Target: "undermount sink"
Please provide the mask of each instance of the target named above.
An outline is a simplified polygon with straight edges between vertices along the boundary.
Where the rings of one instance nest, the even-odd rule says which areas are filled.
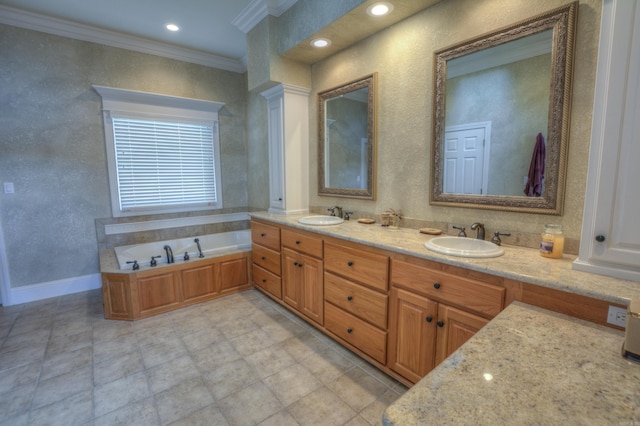
[[[298,219],[298,222],[303,224],[316,226],[320,226],[335,225],[343,223],[344,219],[336,216],[318,215],[308,216]]]
[[[471,238],[448,236],[434,238],[425,242],[424,246],[428,249],[438,253],[454,256],[473,258],[488,258],[500,256],[504,254],[504,249],[497,245],[488,241]]]

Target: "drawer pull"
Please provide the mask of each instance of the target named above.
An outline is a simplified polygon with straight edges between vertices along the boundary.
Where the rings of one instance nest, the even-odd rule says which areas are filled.
[[[349,267],[353,266],[353,262],[352,261],[348,261],[350,262],[347,262],[347,264]]]
[[[260,235],[261,237],[265,237],[266,235],[266,233],[261,233]]]
[[[353,328],[348,328],[347,331],[350,335],[351,334],[353,330],[351,329]]]
[[[262,282],[265,283],[268,281],[266,279],[262,279]]]
[[[302,242],[299,241],[295,241],[295,244],[298,245]]]
[[[294,266],[298,266],[299,265],[298,262],[294,262],[293,264]]]
[[[438,327],[442,327],[444,326],[444,322],[442,321],[438,321],[437,323]]]
[[[347,295],[347,300],[350,301],[352,301],[353,297],[354,296],[349,295],[348,297]]]
[[[266,257],[264,256],[261,257],[262,260],[266,260]]]
[[[426,318],[426,322],[431,323],[433,319],[431,316],[427,316]]]
[[[433,286],[435,289],[439,289],[441,286],[441,284],[436,282],[436,284],[435,282]]]
[[[297,266],[299,267],[303,267],[303,264],[302,263],[298,263]]]

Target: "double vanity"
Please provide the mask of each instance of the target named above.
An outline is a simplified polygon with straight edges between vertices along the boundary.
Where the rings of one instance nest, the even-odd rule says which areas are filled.
[[[384,424],[485,423],[512,418],[526,420],[579,422],[579,418],[613,421],[638,421],[640,414],[640,367],[619,356],[624,332],[606,324],[609,305],[625,307],[629,299],[640,297],[637,283],[572,270],[572,255],[559,260],[542,258],[535,249],[506,246],[502,256],[480,258],[444,255],[427,249],[424,244],[436,238],[405,227],[397,230],[347,221],[335,225],[302,223],[305,217],[252,213],[252,272],[255,287],[385,372],[413,388],[385,411]]]

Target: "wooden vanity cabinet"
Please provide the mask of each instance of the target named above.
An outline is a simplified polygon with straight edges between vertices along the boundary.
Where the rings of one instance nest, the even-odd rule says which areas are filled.
[[[392,285],[390,307],[389,368],[401,375],[414,384],[457,349],[504,308],[505,289],[495,285],[462,277],[408,262],[393,259],[391,270],[391,279]]]
[[[306,235],[283,229],[282,234],[282,300],[287,304],[318,324],[323,326],[324,322],[323,295],[323,266],[322,255],[323,240]]]
[[[387,330],[388,274],[389,256],[350,246],[349,247],[325,242],[325,271],[324,275],[325,287],[324,305],[325,313],[325,328],[331,333],[348,344],[356,348],[382,365],[386,364],[387,350]]]
[[[278,300],[282,300],[281,259],[280,247],[281,245],[280,228],[252,220],[251,224],[252,244],[252,278],[254,285]]]

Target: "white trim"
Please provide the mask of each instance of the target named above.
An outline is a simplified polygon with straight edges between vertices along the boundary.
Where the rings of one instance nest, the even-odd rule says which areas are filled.
[[[253,0],[245,8],[231,23],[246,34],[252,30],[256,25],[269,15],[278,17],[295,4],[298,0]]]
[[[11,290],[11,304],[21,304],[54,297],[62,296],[79,292],[92,290],[101,288],[102,284],[100,272],[95,274],[74,277],[31,285],[13,288]]]
[[[8,259],[6,253],[2,223],[2,220],[0,220],[0,274],[1,272],[0,281],[0,289],[1,303],[5,306],[9,306],[13,304],[10,282],[9,269]]]
[[[190,217],[167,219],[139,222],[122,223],[105,225],[105,235],[111,235],[162,229],[200,225],[212,224],[246,220],[250,220],[249,212],[235,213]]]
[[[45,15],[25,11],[0,4],[0,23],[41,32],[104,45],[168,58],[225,70],[238,73],[244,73],[247,69],[241,60],[224,57],[201,51],[182,47],[162,42],[94,27],[62,19],[50,17]]]

